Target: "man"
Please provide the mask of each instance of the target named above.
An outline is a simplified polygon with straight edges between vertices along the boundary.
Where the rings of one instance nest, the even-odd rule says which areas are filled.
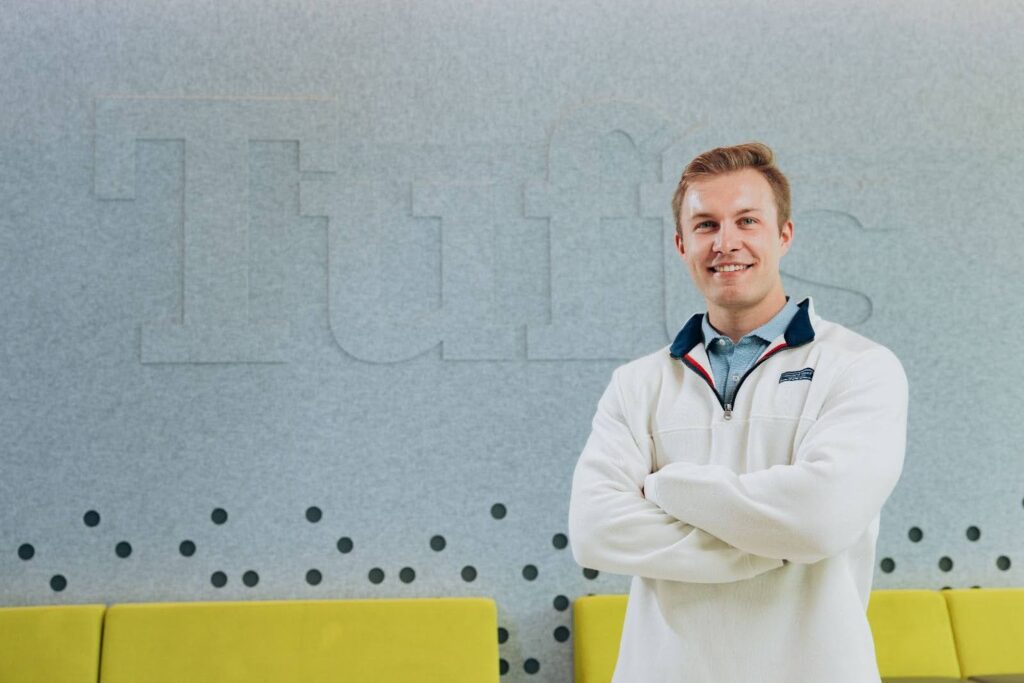
[[[784,295],[778,264],[794,239],[788,184],[765,145],[752,143],[702,153],[685,168],[673,201],[676,248],[707,304],[707,313],[692,316],[669,347],[616,368],[596,410],[593,429],[575,468],[568,525],[574,558],[586,568],[633,575],[614,683],[863,683],[880,680],[866,613],[872,581],[880,511],[901,474],[905,448],[908,387],[902,365],[890,350],[816,314],[810,297],[798,302]]]

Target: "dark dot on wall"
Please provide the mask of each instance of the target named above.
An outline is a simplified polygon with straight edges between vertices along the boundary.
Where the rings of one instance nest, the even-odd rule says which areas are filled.
[[[384,581],[385,575],[383,570],[379,568],[374,568],[370,570],[368,577],[371,583],[378,584],[382,583]]]
[[[227,511],[222,508],[215,508],[211,514],[211,519],[214,524],[221,525],[225,523],[228,519],[228,515]]]
[[[308,521],[312,523],[316,523],[320,521],[322,517],[322,512],[320,508],[315,506],[311,506],[305,510],[305,516]]]
[[[883,558],[881,561],[880,566],[883,572],[890,573],[894,571],[896,565],[894,561],[890,558]]]
[[[434,535],[430,540],[430,546],[432,550],[437,551],[442,551],[446,546],[446,541],[444,537],[440,535]]]
[[[508,639],[509,635],[508,630],[503,627],[498,627],[498,644],[504,644]]]
[[[400,570],[399,577],[402,582],[407,584],[413,582],[415,579],[415,570],[409,567],[405,567]]]
[[[923,537],[923,533],[921,529],[917,527],[911,527],[908,533],[908,536],[911,541],[916,543],[920,541]]]
[[[953,567],[953,562],[950,557],[943,556],[939,561],[939,568],[944,572],[950,571]]]
[[[83,520],[84,524],[88,527],[95,527],[99,525],[100,521],[100,516],[98,512],[94,510],[88,510],[83,516]]]
[[[35,553],[34,547],[30,544],[25,543],[19,546],[17,553],[19,558],[26,561],[31,559],[34,557]]]
[[[553,536],[552,541],[553,546],[557,549],[564,549],[568,544],[568,540],[566,534],[558,533]]]
[[[322,580],[322,575],[320,571],[316,569],[310,569],[306,574],[306,581],[309,585],[314,586],[319,585]]]
[[[583,568],[583,576],[588,579],[592,580],[597,578],[599,575],[599,571],[587,568]]]
[[[570,603],[569,599],[563,595],[559,595],[554,598],[553,603],[554,608],[559,611],[564,611],[569,608]]]
[[[973,589],[979,589],[982,587],[979,585],[974,585],[969,588]]]
[[[1009,569],[1011,565],[1011,561],[1009,557],[1005,556],[1001,556],[997,559],[996,564],[999,569],[1005,571]]]
[[[57,592],[61,592],[66,588],[67,584],[67,579],[62,575],[58,574],[51,577],[50,582],[50,586],[53,591]]]
[[[538,569],[533,565],[527,565],[523,567],[522,574],[525,579],[529,581],[532,581],[536,579],[538,575]]]
[[[951,590],[951,587],[949,586],[944,586],[939,590]]]
[[[508,673],[509,669],[509,665],[507,661],[503,659],[499,659],[499,672],[502,676]]]
[[[219,588],[224,587],[227,583],[227,577],[225,573],[221,571],[215,571],[211,576],[211,582],[214,587]]]
[[[243,575],[243,583],[248,587],[253,587],[257,585],[259,581],[259,576],[257,572],[252,570],[247,570]]]
[[[494,519],[502,519],[506,516],[507,512],[505,505],[498,503],[491,506],[491,514]]]
[[[540,669],[540,664],[536,659],[532,658],[528,658],[524,663],[524,670],[529,674],[536,674]]]
[[[474,581],[477,577],[477,571],[474,566],[466,565],[461,571],[461,576],[464,581],[469,582]]]
[[[564,642],[568,640],[570,636],[570,632],[568,628],[564,626],[560,626],[555,629],[554,633],[554,637],[557,642]]]
[[[980,529],[975,526],[969,526],[966,531],[966,537],[971,541],[976,541],[980,538],[981,534]]]
[[[339,552],[344,553],[348,553],[352,551],[354,546],[353,541],[348,537],[343,537],[338,540],[337,545]]]
[[[179,547],[179,551],[182,556],[186,557],[190,557],[194,555],[196,551],[196,546],[194,542],[190,540],[185,540],[180,543]]]
[[[121,558],[125,558],[129,557],[132,553],[132,549],[131,544],[125,541],[122,541],[116,544],[115,551],[116,555]]]

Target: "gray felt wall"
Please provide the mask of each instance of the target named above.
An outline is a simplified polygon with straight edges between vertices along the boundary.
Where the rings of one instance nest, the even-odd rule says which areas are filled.
[[[787,294],[813,297],[819,313],[890,346],[904,362],[911,386],[909,445],[903,478],[883,511],[876,588],[1021,585],[1024,517],[1021,330],[1024,146],[1021,131],[1024,12],[1018,2],[718,2],[449,1],[250,2],[5,0],[0,15],[0,604],[484,595],[498,601],[504,680],[566,681],[571,676],[571,599],[587,593],[625,592],[629,578],[582,571],[566,545],[569,481],[599,396],[617,364],[659,348],[702,303],[671,246],[670,197],[685,161],[711,146],[760,139],[773,146],[794,187],[795,242],[782,264]]]

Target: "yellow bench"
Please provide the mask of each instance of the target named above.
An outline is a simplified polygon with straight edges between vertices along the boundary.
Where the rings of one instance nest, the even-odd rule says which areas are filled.
[[[0,680],[4,683],[166,683],[230,683],[236,681],[438,681],[464,683],[498,680],[497,619],[494,601],[483,598],[441,598],[437,599],[170,603],[1,608],[0,613]],[[967,590],[879,590],[872,593],[868,610],[880,671],[886,683],[956,681],[962,675],[980,683],[1024,683],[1024,589],[971,589]],[[574,602],[574,658],[577,683],[607,682],[614,670],[627,602],[625,594],[581,597]]]
[[[104,606],[0,609],[0,683],[251,683],[413,681],[445,683],[498,683],[497,605],[486,598],[440,598],[432,599],[116,604],[104,610]]]
[[[622,630],[628,599],[628,595],[593,595],[575,599],[573,606],[573,617],[574,679],[576,683],[607,683],[611,680],[617,660]]]
[[[942,592],[931,590],[876,590],[871,593],[867,613],[872,632],[880,675],[886,683],[932,683],[962,681],[954,636]]]
[[[100,647],[104,605],[80,605],[74,606],[0,608],[0,680],[4,683],[94,683],[98,680]]]
[[[955,635],[961,668],[969,680],[987,683],[1024,683],[1024,589],[1018,588],[1000,589],[960,589],[943,591]]]

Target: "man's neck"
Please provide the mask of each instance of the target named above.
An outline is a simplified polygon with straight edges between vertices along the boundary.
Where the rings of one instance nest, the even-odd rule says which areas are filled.
[[[718,307],[708,304],[708,319],[710,324],[721,333],[729,337],[734,343],[738,343],[742,337],[771,320],[787,303],[785,294],[779,289],[778,295],[769,296],[754,308],[746,309],[734,309]]]

